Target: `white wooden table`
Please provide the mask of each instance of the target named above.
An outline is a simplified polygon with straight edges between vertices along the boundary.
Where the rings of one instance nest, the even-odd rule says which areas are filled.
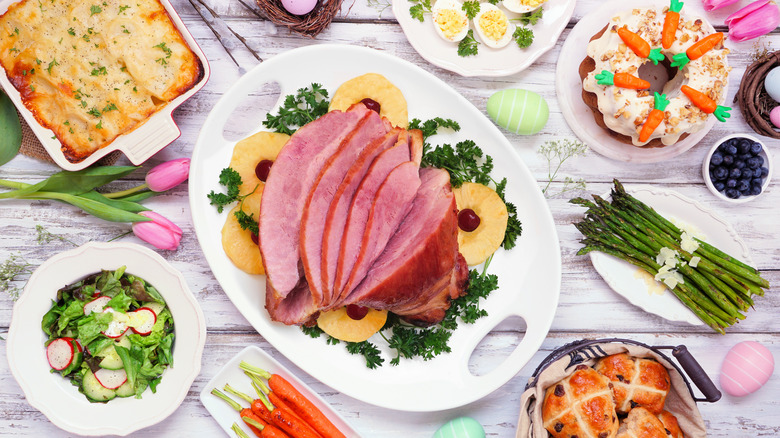
[[[716,382],[726,353],[735,343],[749,339],[761,342],[780,360],[780,299],[776,294],[780,276],[780,230],[777,219],[780,208],[780,189],[777,179],[760,199],[737,207],[717,200],[705,188],[699,167],[709,146],[720,137],[730,132],[751,132],[736,108],[728,124],[718,124],[702,142],[679,158],[656,164],[625,164],[591,152],[567,162],[549,190],[559,190],[565,175],[586,180],[588,193],[607,192],[613,177],[632,185],[670,188],[707,205],[731,223],[750,247],[755,264],[774,286],[742,322],[723,337],[707,329],[669,321],[643,312],[612,291],[596,273],[587,257],[576,256],[580,235],[571,224],[579,218],[582,210],[567,203],[568,196],[548,199],[561,241],[563,272],[560,303],[548,337],[535,357],[507,384],[481,400],[454,410],[430,413],[405,413],[376,407],[340,394],[310,377],[271,347],[244,319],[223,292],[206,263],[192,227],[186,184],[147,202],[148,206],[179,224],[185,233],[179,249],[160,253],[186,277],[205,314],[208,332],[201,372],[180,408],[166,420],[133,436],[219,436],[224,434],[197,398],[200,391],[226,360],[249,344],[258,345],[273,355],[321,394],[365,437],[430,437],[441,424],[454,417],[468,414],[483,424],[488,436],[514,437],[521,391],[537,364],[555,348],[581,338],[624,337],[651,344],[666,345],[685,344]],[[261,61],[282,52],[309,44],[340,43],[366,46],[407,59],[443,79],[483,111],[488,97],[498,90],[519,86],[542,94],[551,107],[550,121],[538,135],[528,137],[506,134],[542,187],[547,183],[547,161],[535,151],[544,141],[574,137],[560,113],[552,78],[561,44],[576,21],[599,4],[599,0],[579,0],[573,17],[557,46],[524,72],[501,78],[464,78],[428,64],[410,46],[388,7],[390,0],[346,1],[339,16],[316,40],[300,37],[259,18],[252,0],[174,0],[174,5],[209,58],[213,74],[207,86],[174,113],[183,135],[130,177],[139,180],[152,165],[171,159],[190,156],[202,124],[213,105],[240,75]],[[129,230],[128,225],[103,222],[63,204],[45,201],[1,201],[0,206],[0,260],[17,253],[36,266],[55,253],[74,247],[63,241],[36,243],[36,224],[79,245],[89,241],[107,241]],[[711,437],[780,436],[780,381],[777,371],[766,387],[744,399],[725,395],[715,404],[699,404]],[[0,436],[67,436],[28,404],[10,373],[5,348],[0,348]],[[58,170],[54,166],[21,156],[0,168],[0,178],[34,182]],[[495,361],[508,352],[522,333],[509,323],[491,334],[476,360]],[[729,57],[733,68],[729,96],[731,100],[754,50],[751,43],[740,44]],[[13,299],[3,294],[0,298],[0,333],[6,332],[12,316]],[[780,33],[762,39],[780,49]],[[725,13],[710,15],[714,24],[722,24]],[[767,141],[776,158],[779,154],[777,140]],[[132,234],[123,241],[139,241]]]

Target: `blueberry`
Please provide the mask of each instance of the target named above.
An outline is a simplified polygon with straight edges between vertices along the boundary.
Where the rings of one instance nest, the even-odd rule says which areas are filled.
[[[750,153],[754,155],[758,155],[762,150],[762,146],[761,144],[757,142],[753,142],[750,148]]]
[[[744,138],[739,140],[738,147],[739,153],[743,154],[749,152],[752,142],[748,139],[744,139]]]
[[[756,157],[752,157],[748,159],[747,158],[746,163],[747,167],[751,169],[756,169],[761,166],[760,165],[759,161]]]
[[[750,190],[751,186],[750,184],[750,180],[749,180],[742,179],[738,181],[736,188],[739,191],[743,193]]]
[[[749,159],[755,157],[751,154],[747,153],[743,154],[739,154],[737,157],[739,160],[746,161]]]
[[[724,155],[722,164],[725,166],[730,166],[732,165],[734,161],[734,157],[731,155]]]
[[[725,150],[726,154],[734,156],[735,155],[738,153],[738,149],[735,145],[731,144],[727,146]]]
[[[739,143],[739,138],[732,138],[728,140],[728,144],[736,147]]]
[[[736,179],[740,178],[742,175],[742,173],[740,169],[738,168],[732,168],[729,173],[729,178]]]
[[[761,172],[761,177],[765,177],[768,176],[768,168],[764,167],[762,167],[759,169]]]
[[[733,188],[730,188],[725,191],[725,194],[728,198],[735,199],[739,198],[741,195],[739,191]]]
[[[737,159],[735,159],[732,165],[733,167],[734,168],[741,169],[745,167],[746,165],[745,161]]]
[[[765,162],[764,157],[759,155],[759,156],[754,157],[759,161],[759,165],[762,166],[763,166],[764,162]]]
[[[752,186],[750,193],[751,196],[755,196],[759,195],[762,191],[762,190],[761,186]]]
[[[737,180],[732,178],[726,180],[726,187],[731,188],[735,188],[737,184]]]
[[[713,154],[710,161],[711,165],[720,165],[723,161],[723,155],[719,152],[717,151],[713,153]]]
[[[725,167],[721,166],[715,168],[711,175],[715,180],[721,180],[725,179],[728,175],[728,171]]]
[[[718,191],[721,192],[725,189],[725,183],[722,181],[718,181],[713,183],[714,188]]]
[[[753,178],[762,178],[763,176],[763,174],[761,168],[757,168],[753,170]]]
[[[753,178],[751,181],[751,185],[756,186],[762,186],[763,184],[763,179],[761,178]]]

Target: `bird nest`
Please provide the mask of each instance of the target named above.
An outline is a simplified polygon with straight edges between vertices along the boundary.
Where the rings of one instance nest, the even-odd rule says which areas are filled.
[[[765,79],[769,71],[780,65],[780,51],[774,51],[763,56],[747,68],[741,81],[739,89],[734,99],[739,105],[743,116],[752,129],[759,134],[780,140],[780,132],[774,127],[769,118],[769,112],[779,104],[767,94],[764,85]]]
[[[310,12],[304,15],[294,15],[288,12],[282,5],[280,0],[256,0],[257,5],[267,18],[274,23],[278,25],[285,26],[293,32],[308,37],[313,38],[328,26],[339,11],[341,7],[342,0],[318,0],[314,9]]]

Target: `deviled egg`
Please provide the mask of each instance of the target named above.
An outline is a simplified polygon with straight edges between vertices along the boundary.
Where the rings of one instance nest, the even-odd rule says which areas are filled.
[[[503,0],[502,5],[508,10],[517,13],[525,13],[530,12],[538,8],[548,0]]]
[[[483,43],[492,48],[501,48],[506,46],[512,38],[516,26],[510,22],[505,12],[490,3],[482,3],[481,8],[473,20],[478,36]]]
[[[437,33],[446,41],[455,42],[461,41],[466,36],[469,29],[468,18],[461,3],[456,0],[439,0],[432,6],[432,14],[434,27]]]

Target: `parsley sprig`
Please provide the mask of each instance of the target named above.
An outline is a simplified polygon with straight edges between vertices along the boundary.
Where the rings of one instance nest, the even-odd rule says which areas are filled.
[[[277,132],[284,133],[290,135],[300,127],[318,118],[328,112],[329,103],[327,90],[323,88],[320,84],[313,83],[308,87],[298,89],[296,95],[287,95],[283,105],[279,109],[277,115],[267,114],[266,119],[263,123],[264,126]]]
[[[243,182],[239,172],[229,167],[224,169],[220,172],[219,183],[226,187],[226,193],[218,193],[212,190],[207,196],[210,200],[210,204],[215,206],[220,214],[225,207],[237,201],[241,204],[234,214],[241,228],[257,235],[259,231],[258,223],[253,214],[248,214],[241,208],[245,199],[256,191],[258,187],[256,186],[253,191],[244,195],[240,195],[240,188]]]
[[[520,48],[526,48],[532,45],[534,38],[533,30],[525,26],[531,26],[536,25],[543,16],[544,8],[538,8],[536,10],[522,14],[517,18],[511,20],[516,21],[522,25],[516,28],[512,36],[513,39]]]
[[[467,0],[463,2],[462,9],[466,14],[468,19],[473,20],[480,11],[480,4],[478,0]]]
[[[480,43],[476,41],[473,34],[473,30],[469,29],[465,38],[459,42],[457,51],[459,56],[464,57],[478,55],[478,47]]]
[[[409,1],[414,4],[410,7],[409,12],[411,17],[418,20],[418,21],[423,22],[425,13],[432,13],[432,0],[411,0]]]

